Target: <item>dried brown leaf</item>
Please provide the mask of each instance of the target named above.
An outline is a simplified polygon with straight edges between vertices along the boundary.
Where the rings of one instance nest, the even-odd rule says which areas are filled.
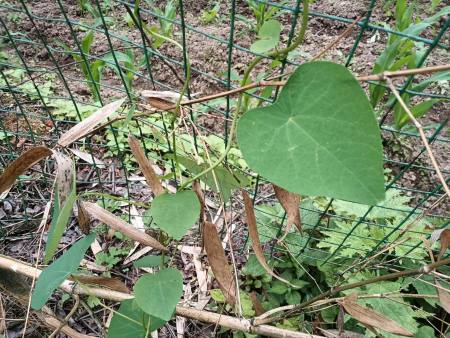
[[[82,138],[90,133],[102,122],[116,112],[126,99],[124,98],[119,100],[112,102],[106,105],[101,108],[84,120],[80,122],[63,134],[58,141],[58,144],[63,147],[67,147],[74,142]]]
[[[77,218],[79,227],[82,232],[86,235],[90,233],[90,219],[89,215],[86,211],[83,206],[83,204],[78,201],[76,202],[77,206]]]
[[[74,165],[72,159],[62,153],[57,151],[53,151],[53,156],[55,159],[57,164],[56,181],[56,185],[58,192],[59,204],[60,210],[64,205],[66,200],[70,193],[71,192],[74,178]]]
[[[359,333],[351,331],[345,331],[345,330],[341,332],[338,330],[324,330],[319,328],[322,334],[324,334],[325,337],[332,338],[338,338],[336,337],[343,338],[364,338],[364,334]]]
[[[132,152],[136,159],[138,163],[140,168],[144,175],[148,184],[153,191],[156,196],[162,195],[165,191],[158,176],[156,174],[152,167],[153,163],[147,158],[144,151],[141,146],[139,141],[130,134],[128,141]]]
[[[259,236],[257,230],[256,219],[255,215],[252,201],[245,190],[241,190],[243,198],[246,216],[249,234],[252,242],[252,247],[257,259],[261,265],[266,271],[268,273],[275,278],[291,286],[295,287],[291,283],[274,273],[267,263],[262,250],[260,241]]]
[[[151,106],[159,110],[169,110],[174,108],[174,104],[165,100],[158,98],[148,98],[147,101],[150,105]]]
[[[355,319],[363,324],[382,330],[389,333],[396,334],[404,336],[413,337],[414,334],[400,326],[398,323],[379,313],[369,308],[360,305],[356,303],[357,294],[353,294],[342,301],[342,305],[347,313]]]
[[[208,222],[204,222],[203,227],[203,235],[205,248],[210,266],[219,285],[229,304],[233,306],[236,302],[236,282],[230,266],[227,259],[223,248],[216,228],[214,224]]]
[[[201,188],[200,184],[198,180],[195,180],[192,184],[192,188],[194,192],[195,192],[200,202],[201,207],[200,212],[200,222],[202,223],[205,219],[205,197]]]
[[[137,229],[133,226],[111,213],[94,203],[86,202],[82,202],[83,206],[87,213],[92,217],[98,220],[107,225],[114,230],[119,231],[126,235],[131,239],[136,241],[144,245],[146,245],[162,251],[168,251],[165,247],[155,239],[147,234]]]
[[[0,193],[1,193],[9,189],[14,183],[17,177],[21,175],[29,168],[44,158],[51,155],[52,151],[48,148],[44,146],[38,146],[28,150],[22,154],[15,160],[7,166],[3,173],[0,177]]]
[[[450,293],[443,288],[437,281],[435,281],[436,287],[438,294],[439,299],[441,307],[444,309],[450,314]]]
[[[252,302],[256,315],[259,316],[266,312],[262,305],[260,301],[257,297],[256,293],[254,291],[250,293],[250,298]]]
[[[441,232],[440,237],[441,246],[440,251],[438,255],[438,260],[440,260],[444,254],[445,254],[446,250],[450,248],[450,229],[445,229]]]
[[[272,184],[277,198],[280,202],[287,215],[287,225],[289,229],[293,223],[299,231],[302,231],[301,224],[301,219],[299,206],[301,201],[300,195],[290,192],[274,184]]]
[[[104,250],[102,248],[100,244],[100,243],[96,238],[93,243],[90,246],[90,248],[94,256],[98,256],[96,255]]]
[[[180,95],[177,93],[169,91],[161,91],[143,90],[141,93],[142,98],[147,102],[153,107],[160,110],[166,110],[175,108],[174,104],[178,102]]]
[[[105,163],[101,160],[88,153],[81,151],[77,149],[69,149],[73,154],[86,162],[93,165],[95,164],[98,168],[104,168],[106,167]]]
[[[3,303],[2,295],[0,293],[0,334],[3,334],[6,328],[6,314],[4,310]]]
[[[129,289],[123,282],[116,278],[109,278],[100,276],[88,275],[72,275],[72,279],[80,283],[84,284],[97,285],[105,287],[109,289],[117,291],[126,293],[130,293]]]

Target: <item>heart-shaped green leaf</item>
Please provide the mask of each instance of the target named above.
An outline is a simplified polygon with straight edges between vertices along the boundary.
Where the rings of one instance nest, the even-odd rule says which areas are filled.
[[[135,300],[131,299],[122,301],[118,311],[113,316],[108,330],[108,334],[107,338],[142,338],[146,337],[146,333],[154,331],[163,326],[166,321],[150,316],[140,309]]]
[[[153,274],[145,274],[137,281],[134,287],[135,299],[141,309],[151,316],[167,321],[171,318],[175,310],[175,308],[183,293],[183,278],[180,272],[176,269],[172,268],[168,268]]]
[[[212,190],[221,194],[225,203],[229,201],[232,191],[241,187],[247,186],[250,182],[246,176],[238,172],[233,172],[222,166],[217,166],[212,172],[215,174],[209,173],[203,176],[199,179],[206,183]],[[198,164],[189,158],[182,156],[177,156],[178,163],[185,167],[193,174],[197,174],[208,168],[210,164]]]
[[[133,264],[133,266],[137,268],[142,268],[142,267],[146,268],[151,267],[156,267],[161,265],[161,263],[165,264],[170,261],[170,258],[166,256],[159,256],[149,255],[136,260]]]
[[[251,45],[250,50],[255,53],[262,54],[267,52],[275,48],[279,42],[281,30],[281,24],[276,20],[267,20],[261,27],[258,33],[259,40],[258,40]]]
[[[177,240],[181,239],[197,220],[200,213],[200,203],[196,194],[192,191],[183,191],[175,194],[170,194],[166,193],[158,196],[153,200],[150,211],[154,221],[158,227],[165,231],[168,235]]]
[[[274,104],[268,107],[258,108],[249,111],[239,120],[237,133],[239,146],[249,166],[270,181],[289,191],[307,195],[322,195],[372,205],[384,198],[384,185],[382,151],[380,132],[373,112],[367,97],[356,79],[345,67],[329,62],[320,61],[300,65],[290,78]]]

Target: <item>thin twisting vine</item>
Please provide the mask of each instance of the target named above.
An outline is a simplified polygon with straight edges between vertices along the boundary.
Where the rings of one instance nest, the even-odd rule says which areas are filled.
[[[277,50],[268,54],[269,58],[287,57],[287,54],[303,43],[308,23],[309,7],[309,0],[304,0],[303,3],[302,20],[302,24],[298,35],[291,45],[281,50]],[[194,181],[213,170],[225,159],[232,147],[232,142],[228,142],[224,152],[212,165],[193,177],[187,180],[180,186],[180,190],[185,188]],[[229,137],[231,141],[235,134],[238,119],[241,114],[241,106],[246,94],[244,92],[240,94],[232,120]],[[249,65],[245,72],[240,86],[245,86],[247,83],[252,71],[264,58],[263,56],[257,56]]]

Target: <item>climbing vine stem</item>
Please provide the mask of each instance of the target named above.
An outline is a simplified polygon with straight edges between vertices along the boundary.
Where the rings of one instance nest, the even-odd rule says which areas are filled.
[[[185,188],[195,180],[200,178],[214,169],[225,159],[231,149],[232,143],[231,141],[234,137],[238,120],[241,114],[241,109],[244,98],[246,94],[244,92],[240,94],[233,116],[229,136],[230,142],[228,142],[224,152],[221,155],[212,165],[193,177],[187,180],[180,186],[180,190]],[[279,58],[286,58],[289,53],[303,43],[308,23],[309,7],[309,0],[303,0],[302,23],[299,33],[290,46],[280,50],[276,50],[268,54],[267,57],[274,59]],[[253,70],[264,58],[263,56],[256,56],[249,64],[245,72],[240,86],[245,86],[247,83]]]
[[[191,73],[190,62],[187,52],[186,54],[186,73],[184,83],[175,106],[175,111],[171,121],[172,137],[172,146],[174,159],[177,172],[179,169],[179,164],[177,154],[176,137],[175,133],[176,121],[177,117],[180,116],[181,108],[181,103],[185,93],[186,93],[189,84]],[[177,47],[183,52],[183,46],[176,41],[166,36],[162,35],[150,30],[146,27],[144,27],[145,32],[150,35],[154,36],[170,43],[171,43]]]

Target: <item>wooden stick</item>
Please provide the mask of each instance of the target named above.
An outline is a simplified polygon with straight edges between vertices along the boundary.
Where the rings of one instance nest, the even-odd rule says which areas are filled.
[[[70,311],[66,316],[62,322],[60,324],[52,333],[48,338],[55,338],[62,329],[65,325],[66,326],[70,318],[74,315],[78,308],[80,303],[80,298],[78,295],[74,295],[73,298],[75,299],[75,303],[71,310]]]
[[[95,337],[79,333],[73,329],[68,326],[68,325],[49,315],[39,315],[37,316],[42,317],[42,321],[44,321],[46,325],[55,329],[57,329],[61,332],[68,336],[72,338],[95,338]]]
[[[312,61],[316,60],[320,58],[330,50],[334,48],[340,41],[350,34],[350,33],[353,29],[359,22],[362,18],[362,16],[361,16],[356,19],[346,28],[342,34],[341,34],[321,51],[315,55],[312,59]]]
[[[397,71],[386,71],[378,74],[358,76],[356,77],[358,81],[362,82],[371,81],[383,81],[389,78],[410,76],[408,75],[428,74],[448,70],[450,70],[450,64],[442,65],[422,68],[401,70]],[[185,101],[181,103],[182,106],[195,104],[208,101],[222,97],[235,94],[259,87],[276,86],[284,86],[287,81],[275,81],[270,78],[268,80],[251,83],[247,85],[218,93],[194,99]],[[176,106],[171,106],[164,110],[173,110]],[[137,114],[133,117],[138,117],[145,114]]]
[[[401,70],[397,71],[386,71],[378,74],[358,76],[356,77],[358,81],[362,82],[371,81],[382,81],[388,78],[401,77],[410,76],[408,75],[428,74],[448,70],[450,70],[450,63],[445,65],[442,65],[422,68]],[[190,105],[203,102],[208,101],[225,96],[236,94],[245,91],[259,87],[274,86],[284,86],[287,81],[275,81],[269,78],[265,81],[254,82],[247,85],[230,90],[182,102],[182,105]],[[175,109],[173,105],[170,109]],[[138,114],[134,116],[140,115]]]
[[[429,74],[442,71],[450,70],[450,63],[445,65],[441,65],[421,68],[412,69],[408,69],[395,71],[385,71],[379,74],[369,75],[356,77],[360,81],[381,81],[385,80],[389,78],[403,77],[413,75],[418,75]]]
[[[396,71],[387,71],[377,74],[357,76],[357,80],[361,82],[372,81],[384,81],[388,78],[403,77],[412,75],[429,74],[441,71],[450,70],[450,64],[443,65],[421,68]],[[263,81],[255,82],[247,85],[218,93],[194,99],[181,102],[181,106],[187,106],[208,101],[226,96],[237,94],[254,88],[272,86],[284,86],[287,81],[275,81],[275,79],[281,76],[276,76]],[[90,134],[92,134],[117,121],[125,119],[125,116],[119,116],[95,128]],[[157,111],[152,111],[150,112],[145,112],[132,116],[135,118],[146,116],[153,114]],[[163,110],[164,111],[169,111],[175,109],[177,105],[173,105]]]
[[[304,333],[283,329],[268,325],[262,325],[254,326],[251,320],[239,318],[191,308],[180,305],[176,307],[176,315],[222,326],[235,330],[272,337],[285,338],[323,338],[323,336],[312,335]],[[58,287],[71,294],[84,295],[90,295],[114,301],[122,301],[128,299],[134,299],[133,295],[111,290],[79,285],[72,281],[66,280]],[[18,260],[6,256],[0,255],[0,267],[33,278],[38,278],[42,271]]]

